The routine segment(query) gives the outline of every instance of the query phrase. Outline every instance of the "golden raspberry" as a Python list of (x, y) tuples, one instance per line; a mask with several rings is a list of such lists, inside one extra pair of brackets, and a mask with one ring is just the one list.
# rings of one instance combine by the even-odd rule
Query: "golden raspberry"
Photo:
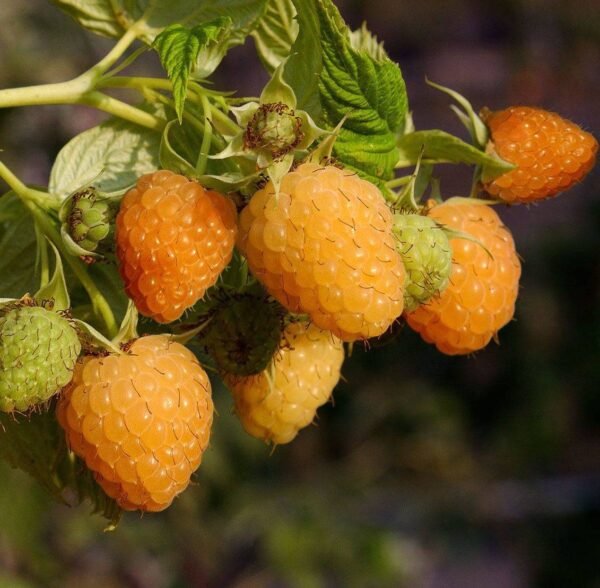
[(239, 246), (247, 258), (250, 269), (272, 296), (292, 312), (308, 314), (315, 325), (332, 332), (345, 341), (370, 338), (382, 334), (402, 312), (405, 271), (392, 234), (392, 215), (378, 189), (352, 172), (331, 166), (321, 167), (312, 163), (305, 163), (284, 177), (278, 198), (271, 183), (255, 194), (240, 216)]
[(541, 109), (521, 106), (508, 109), (490, 114), (486, 121), (491, 133), (491, 140), (497, 154), (518, 167), (484, 186), (487, 192), (509, 203), (528, 203), (551, 197), (568, 189), (581, 180), (594, 166), (598, 149), (598, 144), (595, 138), (575, 124), (562, 118), (558, 115)]
[(521, 268), (512, 236), (491, 207), (456, 199), (451, 199), (431, 209), (429, 215), (440, 224), (474, 236), (489, 252), (476, 242), (458, 238), (451, 239), (453, 269), (448, 287), (438, 296), (406, 315), (408, 325), (418, 332), (426, 342), (435, 344), (440, 351), (449, 355), (470, 353), (485, 347), (498, 330), (512, 319), (519, 286)]
[(286, 327), (279, 352), (275, 355), (272, 365), (258, 375), (245, 377), (225, 376), (225, 380), (234, 397), (236, 412), (247, 432), (254, 437), (277, 444), (287, 443), (294, 439), (300, 430), (313, 422), (318, 407), (327, 402), (340, 377), (340, 371), (344, 356), (343, 345), (337, 337), (312, 325), (293, 323)]
[(168, 507), (176, 496), (188, 486), (192, 474), (198, 467), (209, 440), (213, 411), (209, 379), (193, 354), (182, 345), (163, 335), (138, 338), (124, 355), (111, 355), (103, 357), (86, 356), (78, 363), (73, 380), (60, 397), (57, 409), (57, 416), (72, 450), (84, 460), (105, 492), (125, 510), (159, 511)]
[(214, 191), (205, 190), (200, 184), (165, 169), (142, 177), (123, 199), (117, 218), (117, 253), (120, 263), (120, 270), (127, 293), (134, 302), (140, 313), (162, 323), (170, 322), (179, 318), (185, 310), (195, 304), (216, 281), (231, 259), (237, 230), (235, 206), (228, 198)]

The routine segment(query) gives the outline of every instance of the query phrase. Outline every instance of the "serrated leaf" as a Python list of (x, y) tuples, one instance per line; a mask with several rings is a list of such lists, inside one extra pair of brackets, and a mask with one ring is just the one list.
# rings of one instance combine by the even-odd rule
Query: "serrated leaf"
[(271, 0), (268, 4), (267, 9), (257, 28), (252, 33), (258, 54), (263, 64), (270, 74), (280, 65), (280, 63), (290, 55), (292, 46), (298, 34), (298, 24), (295, 19), (296, 13), (292, 0)]
[(49, 191), (64, 198), (94, 180), (94, 186), (104, 192), (115, 192), (126, 189), (134, 183), (139, 176), (157, 169), (160, 140), (160, 134), (156, 132), (122, 120), (111, 119), (78, 135), (65, 145), (58, 155), (52, 169), (49, 184)]
[(168, 27), (157, 36), (152, 46), (158, 52), (160, 60), (172, 83), (175, 107), (179, 121), (181, 124), (188, 85), (192, 69), (196, 64), (201, 50), (205, 48), (211, 43), (217, 42), (222, 32), (226, 31), (231, 25), (231, 19), (227, 17), (220, 17), (212, 21), (195, 26), (189, 29), (179, 24), (174, 24)]
[(294, 0), (299, 16), (300, 31), (286, 68), (286, 79), (292, 86), (298, 98), (298, 107), (308, 111), (320, 125), (332, 130), (345, 116), (346, 120), (334, 148), (334, 156), (344, 164), (376, 183), (380, 184), (393, 177), (393, 170), (398, 157), (396, 138), (403, 128), (408, 109), (406, 89), (399, 67), (388, 58), (383, 48), (370, 37), (367, 44), (365, 29), (360, 35), (358, 43), (350, 34), (337, 9), (330, 0)]
[(397, 144), (399, 151), (399, 166), (414, 165), (422, 153), (424, 159), (433, 163), (460, 163), (480, 165), (489, 177), (496, 177), (513, 169), (513, 165), (497, 157), (489, 155), (473, 146), (450, 134), (439, 130), (427, 130), (410, 133), (398, 139)]
[(39, 269), (36, 265), (37, 245), (33, 219), (25, 207), (14, 193), (10, 192), (0, 198), (0, 298), (19, 298), (25, 294), (35, 292), (39, 285)]

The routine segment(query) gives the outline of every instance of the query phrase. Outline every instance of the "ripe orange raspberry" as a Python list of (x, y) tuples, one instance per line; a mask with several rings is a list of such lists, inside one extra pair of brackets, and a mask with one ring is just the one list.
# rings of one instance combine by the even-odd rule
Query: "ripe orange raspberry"
[(513, 316), (518, 291), (521, 268), (512, 236), (493, 209), (486, 205), (472, 203), (461, 199), (451, 199), (431, 209), (429, 215), (440, 224), (474, 236), (483, 246), (467, 239), (451, 238), (453, 268), (448, 287), (439, 295), (406, 316), (409, 326), (421, 334), (422, 338), (429, 343), (434, 343), (441, 352), (451, 355), (470, 353), (485, 347), (498, 330), (509, 322)]
[(134, 302), (140, 313), (162, 323), (170, 322), (179, 318), (187, 308), (195, 304), (216, 281), (231, 259), (236, 235), (236, 212), (234, 204), (224, 196), (214, 191), (205, 190), (200, 184), (165, 169), (142, 177), (123, 199), (117, 218), (117, 253), (120, 263), (120, 270), (127, 293)]
[(103, 357), (87, 356), (77, 364), (73, 380), (60, 397), (57, 410), (58, 420), (65, 431), (70, 448), (84, 460), (105, 492), (127, 510), (159, 511), (168, 507), (176, 496), (188, 486), (192, 474), (200, 464), (202, 455), (208, 444), (213, 412), (210, 381), (192, 353), (180, 344), (163, 335), (138, 338), (124, 355), (111, 355)]
[(528, 203), (551, 197), (568, 189), (581, 180), (594, 166), (598, 149), (598, 144), (595, 138), (575, 124), (562, 118), (558, 115), (541, 109), (528, 107), (512, 107), (502, 111), (492, 113), (485, 119), (490, 131), (494, 149), (499, 156), (518, 167), (486, 184), (485, 188), (488, 193), (510, 203)]
[(225, 376), (225, 380), (233, 395), (237, 414), (247, 432), (254, 437), (277, 444), (287, 443), (294, 439), (300, 430), (310, 424), (314, 420), (317, 408), (327, 402), (340, 377), (340, 371), (344, 356), (343, 345), (337, 337), (312, 325), (291, 322), (284, 331), (280, 349), (274, 358), (272, 365), (258, 375), (245, 377)]
[(405, 271), (392, 234), (392, 215), (378, 189), (352, 172), (331, 166), (321, 167), (312, 163), (305, 163), (284, 177), (277, 197), (271, 182), (255, 194), (240, 216), (240, 230), (238, 244), (247, 258), (250, 269), (272, 296), (292, 312), (307, 313), (316, 325), (332, 332), (347, 342), (381, 335), (402, 312)]

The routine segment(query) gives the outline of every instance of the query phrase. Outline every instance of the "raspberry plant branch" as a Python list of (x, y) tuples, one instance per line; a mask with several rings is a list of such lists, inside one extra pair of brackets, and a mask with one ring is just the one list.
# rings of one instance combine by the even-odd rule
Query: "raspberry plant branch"
[(122, 56), (129, 47), (136, 39), (140, 29), (145, 22), (141, 19), (127, 31), (103, 59), (91, 68), (79, 76), (69, 81), (18, 88), (0, 90), (0, 108), (42, 105), (65, 105), (80, 104), (90, 106), (128, 121), (153, 130), (162, 131), (167, 122), (163, 119), (96, 90), (106, 81), (105, 74)]
[(213, 135), (212, 130), (212, 109), (207, 97), (201, 93), (200, 98), (204, 116), (204, 132), (200, 149), (196, 165), (196, 171), (199, 175), (203, 175), (205, 172), (209, 154), (210, 147)]
[(67, 252), (59, 232), (48, 215), (48, 203), (53, 202), (55, 198), (51, 195), (28, 187), (18, 178), (14, 174), (4, 163), (0, 161), (0, 176), (10, 187), (31, 213), (40, 232), (56, 246), (90, 297), (95, 314), (102, 319), (110, 336), (115, 335), (117, 328), (115, 318), (110, 306), (88, 273), (84, 263)]
[(60, 206), (60, 200), (55, 196), (43, 191), (34, 189), (27, 186), (17, 178), (11, 170), (0, 160), (0, 176), (17, 195), (24, 201), (35, 203), (36, 205), (45, 210), (56, 209)]
[(128, 121), (159, 132), (163, 130), (166, 125), (167, 121), (106, 94), (96, 91), (91, 91), (82, 96), (78, 101), (78, 103), (90, 106)]
[(30, 211), (43, 233), (57, 248), (87, 293), (91, 301), (94, 312), (104, 323), (109, 337), (115, 336), (117, 329), (117, 324), (112, 309), (104, 297), (87, 271), (86, 265), (79, 259), (74, 257), (67, 252), (60, 234), (47, 214), (35, 204), (26, 200), (24, 203)]
[[(147, 95), (147, 90), (151, 89), (156, 90), (163, 90), (171, 92), (173, 88), (172, 82), (168, 79), (151, 77), (140, 77), (116, 76), (114, 77), (105, 77), (100, 80), (97, 85), (98, 88), (115, 88), (137, 90), (143, 95)], [(240, 127), (220, 109), (216, 107), (209, 101), (211, 112), (211, 116), (219, 126), (226, 130), (230, 135), (235, 135), (241, 131)], [(197, 104), (202, 104), (203, 96), (208, 98), (212, 93), (206, 90), (199, 84), (190, 81), (187, 91), (187, 99)]]

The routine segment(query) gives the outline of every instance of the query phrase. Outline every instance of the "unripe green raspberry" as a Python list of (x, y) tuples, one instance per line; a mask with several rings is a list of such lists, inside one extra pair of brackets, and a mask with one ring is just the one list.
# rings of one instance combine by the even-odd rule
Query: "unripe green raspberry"
[(106, 199), (100, 198), (94, 188), (88, 188), (76, 193), (72, 196), (66, 222), (69, 234), (75, 243), (84, 249), (91, 252), (96, 251), (101, 241), (107, 238), (111, 230), (111, 222), (114, 217), (114, 212)]
[(417, 214), (395, 213), (394, 218), (394, 233), (396, 237), (396, 247), (402, 258), (407, 274), (404, 293), (405, 311), (410, 312), (444, 290), (448, 285), (452, 267), (452, 256), (451, 247), (444, 231), (433, 219)]
[(77, 333), (66, 318), (42, 307), (23, 305), (12, 305), (0, 312), (0, 410), (5, 412), (24, 411), (47, 400), (62, 389), (71, 379), (75, 364), (81, 350), (81, 346)]
[(302, 119), (296, 115), (295, 111), (283, 103), (270, 103), (261, 105), (247, 127), (244, 138), (245, 146), (251, 149), (263, 149), (267, 151), (275, 158), (279, 158), (293, 150), (304, 139), (304, 134), (301, 129), (302, 125)]
[(218, 307), (207, 329), (203, 334), (203, 342), (208, 353), (222, 372), (240, 376), (246, 376), (259, 373), (267, 367), (279, 345), (283, 328), (283, 317), (285, 312), (279, 304), (264, 295), (249, 293), (233, 295)]

